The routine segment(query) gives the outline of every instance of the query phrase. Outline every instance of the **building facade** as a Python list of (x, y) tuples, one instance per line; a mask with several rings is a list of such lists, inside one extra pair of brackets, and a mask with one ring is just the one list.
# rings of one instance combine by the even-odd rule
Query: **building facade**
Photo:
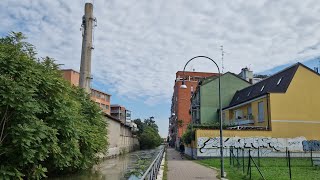
[(318, 73), (299, 63), (296, 64), (265, 79), (253, 85), (236, 92), (228, 107), (225, 107), (223, 112), (225, 115), (225, 123), (232, 125), (237, 129), (264, 129), (272, 131), (272, 134), (278, 137), (288, 137), (303, 136), (309, 139), (315, 138), (319, 138), (320, 126), (320, 111), (318, 111), (320, 104), (320, 77)]
[[(199, 81), (205, 78), (212, 76), (216, 76), (219, 74), (217, 73), (195, 72), (187, 72), (183, 73), (183, 71), (179, 71), (176, 73), (176, 77), (174, 86), (174, 90), (172, 98), (171, 111), (171, 115), (169, 118), (169, 137), (171, 146), (178, 146), (181, 137), (186, 130), (188, 125), (191, 121), (191, 113), (189, 112), (191, 103), (190, 99), (192, 95), (196, 89)], [(183, 79), (188, 89), (180, 89)]]
[[(90, 92), (91, 98), (92, 100), (97, 103), (97, 104), (102, 110), (104, 112), (109, 115), (110, 115), (110, 101), (111, 95), (101, 91), (91, 88), (91, 94)], [(79, 72), (76, 71), (71, 69), (65, 69), (61, 70), (63, 74), (62, 74), (64, 79), (68, 81), (73, 85), (75, 86), (79, 86), (79, 80), (80, 76)]]
[[(202, 80), (199, 84), (196, 90), (191, 99), (191, 110), (192, 122), (196, 124), (210, 124), (219, 122), (219, 78), (215, 76), (211, 77)], [(221, 76), (221, 99), (222, 107), (225, 107), (229, 105), (236, 91), (240, 90), (251, 85), (249, 82), (243, 79), (232, 73), (228, 72)]]
[(127, 119), (130, 120), (127, 117), (127, 115), (130, 115), (131, 117), (131, 112), (128, 110), (123, 106), (116, 104), (112, 104), (111, 107), (111, 116), (119, 120), (123, 123), (126, 123)]

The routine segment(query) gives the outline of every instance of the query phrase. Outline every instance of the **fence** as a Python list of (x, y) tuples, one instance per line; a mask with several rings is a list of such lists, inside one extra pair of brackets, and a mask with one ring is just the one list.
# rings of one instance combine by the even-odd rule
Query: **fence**
[[(230, 148), (229, 153), (229, 162), (230, 168), (236, 169), (243, 172), (241, 173), (248, 179), (299, 179), (307, 179), (320, 178), (320, 169), (315, 166), (320, 166), (320, 160), (319, 156), (314, 157), (314, 151), (310, 150), (305, 152), (293, 152), (287, 149), (286, 149), (285, 153), (280, 153), (275, 157), (264, 157), (261, 151), (266, 150), (263, 148), (254, 149), (238, 148)], [(302, 157), (301, 153), (305, 153)], [(317, 177), (312, 177), (314, 175)]]
[(162, 149), (159, 153), (149, 167), (146, 171), (141, 178), (141, 180), (155, 180), (157, 176), (158, 172), (160, 168), (161, 162), (163, 158), (164, 153), (166, 148), (164, 145)]

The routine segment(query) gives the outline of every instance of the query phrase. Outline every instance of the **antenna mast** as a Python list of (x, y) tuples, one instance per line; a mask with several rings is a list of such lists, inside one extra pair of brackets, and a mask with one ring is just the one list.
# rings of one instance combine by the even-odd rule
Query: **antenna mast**
[(221, 49), (221, 63), (222, 69), (221, 67), (222, 70), (222, 74), (224, 71), (224, 55), (225, 51), (223, 49), (223, 45), (219, 46), (221, 47), (220, 51)]

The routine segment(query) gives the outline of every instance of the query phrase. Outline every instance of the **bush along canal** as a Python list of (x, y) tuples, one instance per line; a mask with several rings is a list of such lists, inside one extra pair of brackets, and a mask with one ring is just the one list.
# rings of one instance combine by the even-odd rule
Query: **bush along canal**
[(158, 148), (147, 150), (142, 150), (133, 152), (119, 156), (115, 158), (102, 160), (99, 164), (95, 166), (90, 170), (84, 170), (80, 172), (73, 174), (56, 177), (48, 178), (51, 180), (88, 180), (86, 179), (95, 180), (105, 180), (103, 179), (112, 180), (126, 180), (124, 179), (135, 180), (140, 179), (141, 177), (159, 153), (164, 146), (159, 146)]

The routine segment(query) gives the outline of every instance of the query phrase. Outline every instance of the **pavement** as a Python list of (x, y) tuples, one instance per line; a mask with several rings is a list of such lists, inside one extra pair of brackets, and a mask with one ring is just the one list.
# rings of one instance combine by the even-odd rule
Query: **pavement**
[(190, 160), (186, 159), (185, 157), (181, 157), (180, 153), (173, 148), (168, 148), (167, 151), (168, 168), (168, 172), (167, 174), (168, 180), (191, 180), (195, 179), (208, 180), (218, 180), (217, 175), (218, 174), (216, 170), (208, 168)]

